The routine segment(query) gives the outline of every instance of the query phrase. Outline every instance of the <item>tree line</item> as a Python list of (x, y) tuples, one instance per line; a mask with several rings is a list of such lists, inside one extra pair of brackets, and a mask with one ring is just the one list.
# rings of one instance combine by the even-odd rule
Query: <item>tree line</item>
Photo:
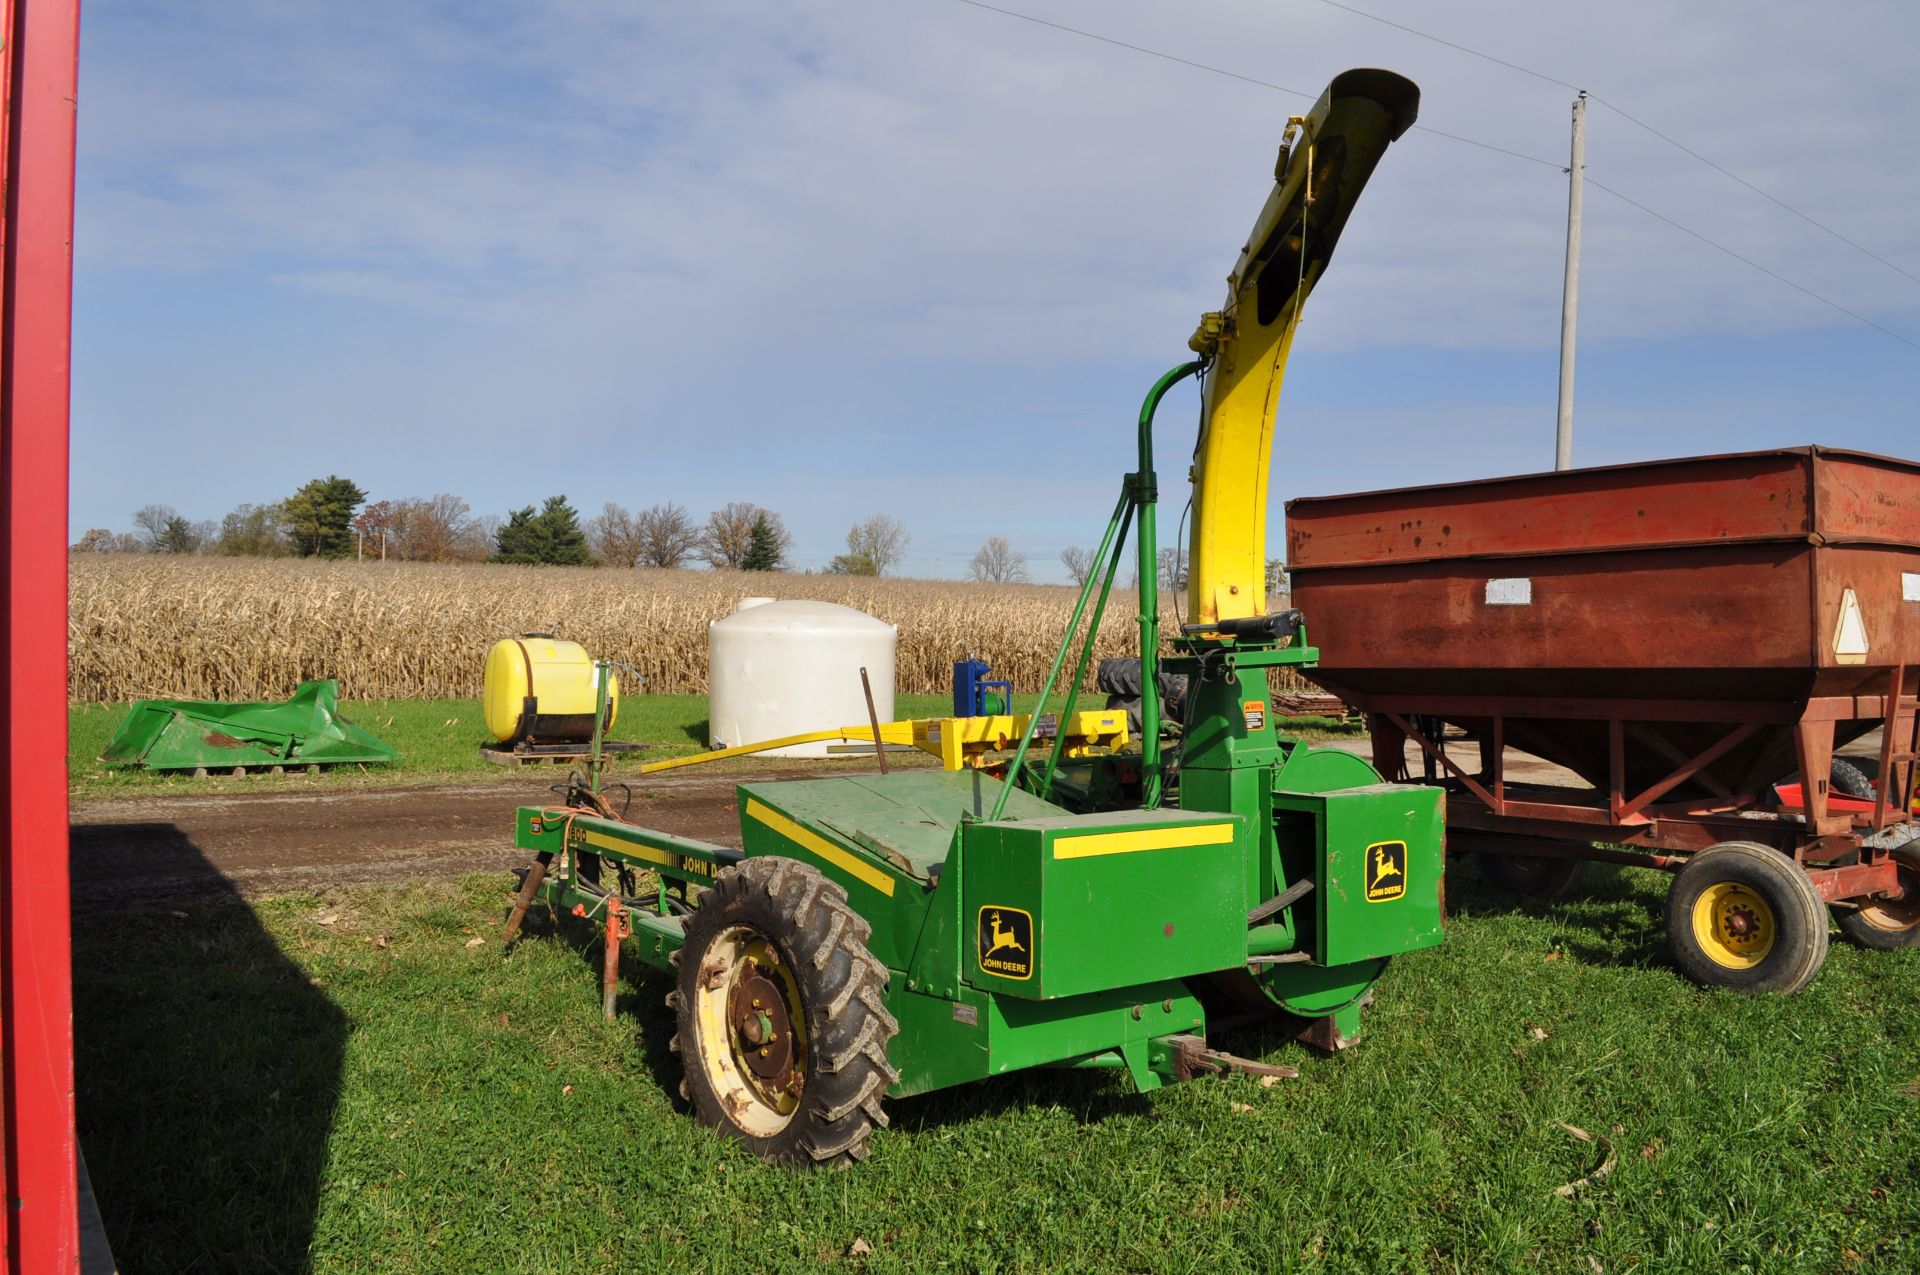
[[(698, 520), (678, 503), (666, 502), (633, 512), (613, 501), (585, 522), (563, 494), (511, 511), (504, 517), (474, 514), (468, 502), (452, 494), (369, 502), (365, 491), (349, 479), (331, 475), (310, 481), (282, 501), (268, 504), (242, 503), (217, 522), (188, 520), (169, 505), (148, 505), (132, 514), (133, 531), (90, 529), (70, 548), (75, 552), (197, 554), (258, 557), (355, 557), (441, 563), (469, 562), (679, 568), (698, 563), (723, 570), (791, 570), (792, 538), (778, 513), (751, 502), (732, 502)], [(906, 527), (890, 514), (876, 514), (854, 524), (846, 535), (847, 550), (825, 565), (829, 574), (884, 576), (901, 564), (911, 539)], [(1003, 536), (990, 536), (968, 562), (968, 576), (983, 583), (1023, 583), (1031, 580), (1027, 559)], [(1174, 549), (1160, 550), (1157, 572), (1163, 589), (1185, 588), (1185, 561)], [(1076, 585), (1083, 584), (1092, 565), (1092, 551), (1071, 545), (1058, 556)], [(1267, 592), (1285, 592), (1287, 575), (1279, 559), (1267, 562)]]
[[(367, 492), (348, 478), (332, 475), (310, 481), (281, 501), (265, 504), (241, 503), (217, 522), (189, 520), (170, 505), (150, 504), (132, 514), (133, 531), (90, 528), (70, 549), (84, 553), (150, 553), (261, 557), (369, 558), (442, 563), (487, 561), (525, 564), (676, 568), (702, 563), (713, 568), (768, 571), (792, 569), (792, 538), (778, 513), (751, 502), (731, 502), (700, 520), (678, 503), (668, 502), (635, 511), (607, 501), (600, 514), (584, 520), (563, 494), (508, 512), (506, 516), (476, 515), (467, 501), (453, 494), (369, 501)], [(899, 567), (911, 538), (905, 526), (891, 515), (877, 514), (854, 524), (845, 537), (847, 549), (823, 569), (836, 575), (882, 576)], [(1026, 560), (998, 536), (989, 538), (970, 565), (973, 578), (993, 583), (1026, 580)]]

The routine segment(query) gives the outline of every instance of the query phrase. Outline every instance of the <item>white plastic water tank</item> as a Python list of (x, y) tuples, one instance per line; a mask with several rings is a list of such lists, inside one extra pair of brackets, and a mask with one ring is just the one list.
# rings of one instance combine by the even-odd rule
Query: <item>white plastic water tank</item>
[[(866, 667), (880, 722), (893, 720), (897, 628), (853, 608), (817, 601), (746, 598), (732, 614), (710, 624), (710, 691), (709, 742), (716, 749), (868, 721), (859, 670)], [(829, 756), (829, 741), (768, 751), (767, 756)]]

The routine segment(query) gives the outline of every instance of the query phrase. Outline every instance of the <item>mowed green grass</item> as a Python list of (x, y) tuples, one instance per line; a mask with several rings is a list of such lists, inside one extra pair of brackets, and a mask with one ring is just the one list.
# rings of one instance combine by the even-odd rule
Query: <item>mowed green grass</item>
[[(462, 780), (515, 773), (483, 758), (478, 750), (488, 739), (479, 699), (363, 700), (342, 702), (341, 715), (399, 749), (402, 757), (393, 765), (339, 768), (314, 777), (303, 774), (192, 777), (179, 774), (154, 774), (135, 769), (109, 769), (97, 761), (127, 712), (128, 704), (75, 704), (69, 708), (69, 768), (71, 792), (80, 797), (296, 789)], [(617, 758), (610, 764), (615, 771), (630, 770), (643, 762), (704, 751), (707, 738), (708, 702), (706, 695), (633, 695), (623, 698), (612, 738), (648, 744), (646, 752)], [(903, 717), (942, 715), (951, 711), (951, 697), (898, 695), (894, 712)]]
[[(1838, 943), (1820, 980), (1797, 998), (1748, 999), (1694, 989), (1667, 967), (1658, 920), (1664, 877), (1597, 867), (1586, 899), (1548, 907), (1495, 892), (1462, 866), (1450, 884), (1454, 918), (1444, 947), (1397, 960), (1380, 984), (1361, 1044), (1332, 1059), (1258, 1031), (1215, 1043), (1301, 1068), (1301, 1077), (1266, 1088), (1249, 1078), (1201, 1081), (1138, 1097), (1110, 1074), (1043, 1070), (896, 1103), (866, 1166), (815, 1176), (759, 1165), (701, 1128), (678, 1106), (664, 978), (630, 959), (617, 1022), (600, 1019), (595, 944), (542, 929), (504, 960), (495, 939), (508, 882), (498, 876), (125, 914), (75, 927), (81, 1139), (123, 1271), (773, 1271), (854, 1268), (906, 1271), (1913, 1271), (1920, 1261), (1920, 953), (1866, 953)], [(1618, 1153), (1617, 1169), (1568, 1200), (1552, 1192), (1596, 1168), (1604, 1148), (1574, 1139), (1559, 1121), (1593, 1132)]]
[[(488, 778), (514, 774), (517, 770), (486, 761), (478, 750), (488, 740), (479, 699), (441, 700), (363, 700), (342, 702), (341, 715), (396, 747), (402, 756), (393, 765), (344, 767), (313, 776), (303, 774), (193, 777), (181, 774), (155, 774), (132, 768), (108, 769), (97, 760), (127, 713), (128, 704), (74, 704), (69, 711), (69, 772), (71, 794), (83, 798), (248, 791), (303, 790)], [(647, 744), (645, 752), (615, 756), (609, 765), (616, 777), (650, 761), (700, 752), (707, 748), (708, 698), (703, 695), (649, 695), (628, 695), (621, 703), (612, 738)], [(952, 711), (950, 695), (895, 695), (894, 714), (899, 719), (944, 716)], [(1290, 733), (1309, 739), (1358, 734), (1358, 726), (1304, 717), (1290, 724)], [(1080, 708), (1102, 708), (1104, 696), (1082, 696)], [(1065, 695), (1056, 694), (1049, 702), (1049, 711), (1059, 711)], [(823, 728), (861, 723), (823, 723)]]

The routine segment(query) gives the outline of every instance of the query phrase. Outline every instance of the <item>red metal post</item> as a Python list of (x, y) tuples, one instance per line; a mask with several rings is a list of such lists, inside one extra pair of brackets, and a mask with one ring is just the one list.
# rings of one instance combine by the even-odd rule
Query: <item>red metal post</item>
[(0, 139), (5, 184), (0, 271), (0, 537), (4, 537), (0, 643), (0, 985), (0, 1061), (6, 1203), (2, 1237), (10, 1275), (73, 1271), (78, 1268), (76, 1143), (74, 1125), (66, 783), (66, 563), (72, 223), (79, 0), (1, 0), (5, 123)]

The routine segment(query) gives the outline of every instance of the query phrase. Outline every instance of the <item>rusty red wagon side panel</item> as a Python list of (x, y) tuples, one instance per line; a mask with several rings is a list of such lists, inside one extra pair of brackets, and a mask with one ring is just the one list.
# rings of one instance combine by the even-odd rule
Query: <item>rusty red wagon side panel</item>
[[(1695, 849), (1703, 832), (1682, 824), (1768, 811), (1775, 781), (1805, 768), (1814, 811), (1796, 833), (1782, 820), (1771, 838), (1800, 854), (1838, 852), (1857, 821), (1826, 811), (1826, 770), (1832, 750), (1902, 712), (1920, 678), (1920, 464), (1863, 453), (1810, 447), (1529, 475), (1447, 485), (1294, 500), (1286, 507), (1293, 596), (1322, 655), (1316, 681), (1374, 715), (1377, 759), (1397, 770), (1406, 737), (1438, 752), (1416, 718), (1445, 720), (1481, 744), (1476, 774), (1449, 757), (1432, 758), (1465, 798), (1448, 804), (1462, 822), (1484, 825), (1561, 806), (1574, 822), (1607, 824), (1645, 845)], [(1505, 794), (1498, 754), (1518, 746), (1575, 771), (1594, 792), (1529, 803)]]

